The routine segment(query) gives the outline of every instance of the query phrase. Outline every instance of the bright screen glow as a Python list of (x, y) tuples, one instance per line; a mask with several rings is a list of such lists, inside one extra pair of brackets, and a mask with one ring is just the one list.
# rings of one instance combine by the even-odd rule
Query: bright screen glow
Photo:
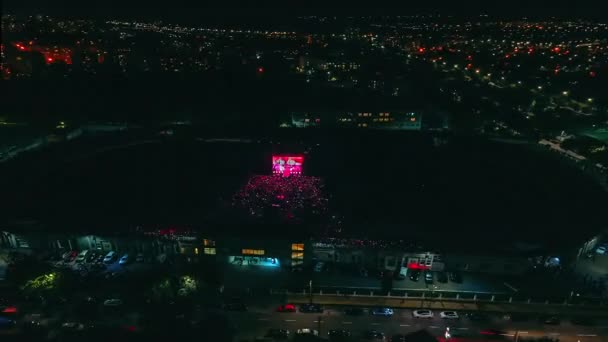
[(273, 174), (280, 175), (284, 177), (288, 177), (294, 175), (302, 175), (303, 156), (289, 156), (273, 155), (272, 158), (272, 166)]

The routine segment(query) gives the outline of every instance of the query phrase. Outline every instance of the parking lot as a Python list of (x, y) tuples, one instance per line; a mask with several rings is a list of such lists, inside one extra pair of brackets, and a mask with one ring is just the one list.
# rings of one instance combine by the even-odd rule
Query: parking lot
[(152, 270), (160, 263), (159, 260), (148, 257), (142, 254), (114, 253), (110, 258), (108, 252), (98, 252), (90, 251), (86, 256), (79, 258), (80, 252), (72, 251), (53, 256), (48, 261), (53, 268), (60, 269), (68, 269), (73, 271), (84, 277), (96, 276), (108, 279), (122, 276), (130, 274), (141, 274)]
[[(468, 273), (458, 273), (461, 277), (460, 281), (456, 282), (449, 279), (444, 279), (444, 281), (439, 281), (438, 272), (430, 272), (434, 275), (432, 282), (425, 281), (423, 272), (417, 281), (410, 279), (411, 271), (409, 269), (405, 279), (392, 279), (392, 291), (425, 291), (473, 293), (511, 294), (513, 291), (508, 284), (508, 279), (484, 274)], [(382, 279), (378, 275), (368, 274), (368, 276), (345, 271), (325, 269), (319, 272), (313, 271), (309, 273), (295, 273), (290, 275), (290, 288), (293, 289), (299, 288), (308, 289), (309, 285), (309, 281), (312, 281), (312, 286), (315, 290), (319, 290), (352, 292), (353, 290), (362, 291), (380, 291), (383, 287)]]

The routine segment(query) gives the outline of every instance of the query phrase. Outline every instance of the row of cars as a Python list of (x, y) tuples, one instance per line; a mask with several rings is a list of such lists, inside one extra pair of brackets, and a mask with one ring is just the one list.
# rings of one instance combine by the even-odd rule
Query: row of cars
[(144, 257), (143, 253), (139, 253), (134, 257), (128, 253), (121, 256), (120, 259), (117, 252), (113, 251), (105, 253), (100, 251), (90, 250), (76, 251), (72, 250), (72, 251), (65, 252), (53, 260), (60, 264), (72, 263), (79, 264), (111, 264), (117, 261), (122, 265), (130, 263), (134, 260), (137, 262), (144, 262)]
[[(323, 309), (322, 305), (311, 303), (299, 305), (299, 312), (306, 313), (323, 313)], [(384, 307), (377, 307), (368, 311), (373, 316), (382, 316), (389, 317), (394, 314), (394, 310), (392, 308)], [(414, 318), (433, 318), (434, 314), (431, 310), (425, 309), (419, 309), (412, 312)], [(294, 312), (298, 311), (295, 304), (288, 303), (279, 306), (276, 311), (281, 312)], [(442, 311), (439, 316), (443, 319), (458, 319), (459, 317), (457, 311)], [(345, 309), (345, 313), (349, 315), (361, 315), (365, 313), (364, 308), (355, 307)]]
[[(417, 282), (422, 275), (423, 275), (425, 283), (429, 284), (433, 284), (435, 279), (434, 272), (427, 270), (423, 271), (416, 269), (409, 272), (409, 279), (412, 281)], [(436, 272), (437, 276), (436, 278), (438, 282), (443, 283), (447, 283), (449, 278), (449, 281), (456, 283), (462, 283), (462, 275), (458, 272)]]
[[(265, 336), (265, 338), (276, 340), (287, 340), (291, 335), (291, 331), (287, 329), (269, 329)], [(330, 329), (327, 333), (330, 341), (340, 341), (345, 339), (351, 337), (352, 333), (348, 330), (344, 329)], [(367, 340), (385, 341), (385, 335), (383, 332), (376, 330), (370, 330), (363, 332), (363, 338)], [(303, 328), (305, 329), (299, 329), (295, 331), (295, 335), (308, 335), (319, 336), (319, 332), (314, 329)]]
[[(394, 309), (387, 307), (379, 307), (368, 310), (361, 307), (349, 307), (344, 310), (345, 315), (358, 316), (368, 313), (373, 316), (379, 316), (390, 317), (394, 315)], [(277, 309), (278, 312), (294, 312), (298, 311), (304, 313), (324, 313), (322, 305), (311, 303), (299, 305), (299, 311), (295, 304), (288, 303), (280, 306)], [(518, 322), (531, 320), (532, 318), (529, 314), (519, 313), (503, 314), (502, 319)], [(490, 320), (490, 316), (486, 313), (474, 311), (465, 313), (463, 316), (472, 321), (486, 321)], [(412, 317), (426, 319), (431, 319), (435, 317), (435, 313), (431, 310), (427, 309), (418, 309), (412, 311)], [(548, 315), (541, 315), (538, 319), (539, 323), (550, 325), (559, 325), (561, 321), (560, 317)], [(449, 310), (439, 312), (438, 318), (449, 320), (456, 320), (462, 318), (457, 311)], [(571, 323), (577, 325), (594, 325), (595, 321), (592, 318), (585, 316), (571, 318)]]

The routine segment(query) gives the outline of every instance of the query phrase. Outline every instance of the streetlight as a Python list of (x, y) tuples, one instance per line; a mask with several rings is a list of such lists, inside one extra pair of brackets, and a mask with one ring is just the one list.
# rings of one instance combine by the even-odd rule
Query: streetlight
[(592, 103), (593, 102), (593, 98), (589, 98), (586, 100), (590, 103)]
[(570, 93), (568, 91), (564, 91), (563, 90), (562, 95), (566, 96)]
[(309, 300), (312, 305), (312, 280), (309, 280)]

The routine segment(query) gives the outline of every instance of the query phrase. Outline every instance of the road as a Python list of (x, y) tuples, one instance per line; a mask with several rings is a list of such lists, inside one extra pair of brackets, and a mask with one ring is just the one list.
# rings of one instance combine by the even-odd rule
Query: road
[(239, 340), (263, 336), (271, 328), (289, 329), (292, 333), (297, 329), (308, 328), (320, 330), (321, 335), (326, 336), (329, 329), (346, 329), (352, 332), (355, 341), (362, 338), (362, 332), (369, 330), (376, 330), (384, 332), (387, 337), (399, 333), (403, 334), (425, 329), (435, 336), (439, 337), (444, 335), (448, 326), (453, 335), (461, 335), (465, 337), (484, 337), (479, 332), (489, 329), (495, 329), (503, 331), (505, 340), (514, 340), (516, 331), (520, 337), (537, 337), (550, 336), (559, 338), (561, 342), (591, 342), (608, 341), (608, 322), (598, 322), (598, 325), (591, 327), (573, 325), (568, 321), (562, 321), (560, 325), (544, 325), (535, 320), (523, 322), (512, 322), (497, 315), (491, 315), (487, 322), (476, 322), (463, 317), (457, 320), (447, 320), (439, 318), (439, 311), (435, 311), (434, 319), (421, 319), (412, 317), (412, 310), (402, 309), (397, 309), (392, 317), (379, 317), (371, 315), (367, 312), (359, 316), (346, 315), (339, 307), (326, 307), (324, 313), (318, 314), (296, 312), (292, 313), (279, 313), (266, 306), (249, 308), (249, 312), (230, 312), (229, 315), (239, 331)]

